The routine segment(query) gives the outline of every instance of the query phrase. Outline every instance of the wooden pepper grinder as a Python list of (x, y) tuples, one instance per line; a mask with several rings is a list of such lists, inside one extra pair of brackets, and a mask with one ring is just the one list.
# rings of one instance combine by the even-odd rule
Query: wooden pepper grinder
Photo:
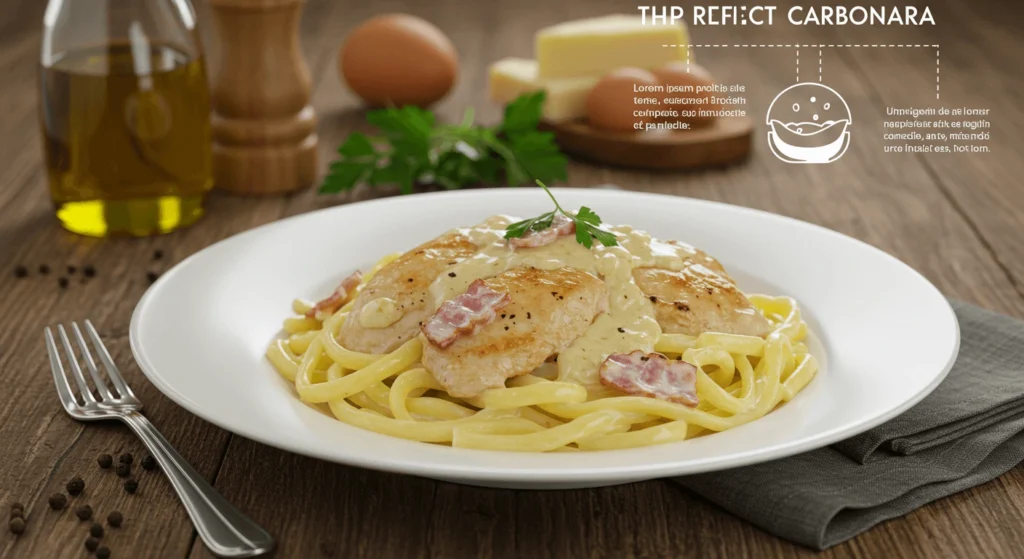
[(298, 36), (298, 25), (305, 0), (209, 0), (213, 13), (220, 58), (211, 93), (213, 110), (212, 122), (214, 181), (217, 187), (240, 194), (261, 195), (279, 194), (306, 188), (315, 182), (317, 141), (315, 113), (310, 105), (311, 82), (308, 68), (302, 56)]

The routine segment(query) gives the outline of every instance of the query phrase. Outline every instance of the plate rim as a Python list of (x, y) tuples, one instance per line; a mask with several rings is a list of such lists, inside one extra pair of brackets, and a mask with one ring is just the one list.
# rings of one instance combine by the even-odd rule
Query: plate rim
[[(609, 466), (570, 470), (554, 467), (534, 467), (505, 470), (479, 464), (418, 462), (377, 456), (371, 453), (351, 453), (344, 459), (286, 438), (263, 436), (258, 428), (243, 429), (231, 426), (207, 413), (169, 383), (158, 373), (140, 345), (139, 337), (145, 310), (163, 287), (193, 260), (221, 245), (243, 237), (256, 236), (296, 220), (309, 218), (312, 214), (327, 213), (354, 206), (365, 207), (386, 204), (393, 200), (428, 198), (467, 197), (483, 195), (516, 196), (522, 189), (497, 189), (432, 192), (379, 198), (324, 207), (276, 220), (236, 233), (198, 250), (176, 264), (149, 287), (134, 307), (129, 326), (129, 346), (139, 369), (160, 392), (190, 413), (235, 435), (278, 449), (331, 462), (379, 471), (439, 479), (492, 482), (567, 484), (615, 480), (611, 483), (718, 471), (780, 459), (823, 447), (871, 429), (905, 412), (929, 395), (947, 377), (959, 354), (961, 335), (959, 321), (949, 301), (936, 286), (917, 270), (896, 257), (864, 241), (817, 224), (760, 209), (691, 197), (628, 190), (612, 185), (596, 185), (589, 187), (557, 187), (551, 189), (554, 194), (584, 190), (612, 198), (624, 196), (678, 201), (765, 216), (857, 244), (896, 263), (913, 274), (941, 299), (953, 325), (953, 343), (941, 371), (925, 386), (901, 404), (868, 420), (846, 427), (823, 432), (800, 441), (767, 449), (757, 448), (706, 461), (680, 460), (625, 466)], [(473, 450), (473, 452), (502, 455), (508, 452)]]

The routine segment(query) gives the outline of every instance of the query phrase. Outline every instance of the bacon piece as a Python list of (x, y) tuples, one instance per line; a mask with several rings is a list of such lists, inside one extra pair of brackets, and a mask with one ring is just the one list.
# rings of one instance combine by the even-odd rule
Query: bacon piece
[(678, 360), (674, 361), (658, 353), (644, 354), (640, 349), (627, 354), (612, 354), (603, 363), (600, 370), (600, 383), (629, 394), (640, 395), (674, 402), (693, 407), (699, 402), (696, 391), (696, 367), (688, 362)]
[(487, 286), (482, 280), (478, 279), (471, 283), (466, 292), (442, 304), (433, 316), (421, 326), (421, 330), (429, 341), (440, 348), (446, 348), (456, 341), (460, 336), (473, 333), (479, 328), (493, 321), (497, 311), (508, 305), (512, 301), (509, 293), (496, 291)]
[(560, 214), (554, 216), (550, 227), (539, 231), (531, 230), (526, 232), (522, 237), (509, 239), (509, 245), (515, 248), (534, 248), (547, 245), (555, 241), (560, 237), (574, 234), (576, 229), (575, 222), (569, 218)]
[(312, 308), (307, 311), (305, 316), (312, 318), (323, 319), (335, 312), (348, 302), (354, 294), (356, 287), (361, 283), (362, 274), (357, 270), (342, 280), (340, 284), (330, 296), (320, 301)]

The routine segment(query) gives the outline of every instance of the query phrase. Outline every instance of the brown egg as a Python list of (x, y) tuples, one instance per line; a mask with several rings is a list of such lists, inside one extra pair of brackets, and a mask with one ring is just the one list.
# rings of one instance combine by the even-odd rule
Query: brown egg
[(593, 126), (611, 131), (624, 132), (641, 131), (637, 126), (648, 120), (643, 117), (635, 116), (634, 112), (648, 109), (657, 109), (658, 105), (647, 105), (637, 104), (635, 99), (639, 97), (656, 99), (662, 96), (658, 93), (649, 93), (637, 90), (647, 87), (656, 86), (660, 83), (652, 73), (638, 68), (626, 67), (617, 69), (607, 74), (598, 81), (588, 94), (586, 101), (586, 114), (589, 121)]
[[(686, 62), (677, 61), (669, 63), (652, 71), (661, 83), (667, 87), (662, 99), (683, 98), (695, 99), (699, 98), (706, 99), (717, 95), (710, 92), (700, 92), (688, 93), (677, 91), (672, 93), (669, 86), (691, 86), (695, 88), (713, 85), (714, 81), (711, 75), (701, 65), (690, 63), (688, 73)], [(680, 113), (698, 113), (702, 110), (707, 111), (717, 111), (721, 109), (720, 105), (708, 102), (694, 103), (672, 103), (665, 101), (662, 105), (663, 109), (674, 109)], [(676, 118), (666, 116), (663, 121), (673, 121), (686, 122), (696, 127), (710, 125), (717, 117), (682, 115)]]
[(339, 73), (351, 89), (370, 106), (389, 106), (416, 105), (424, 108), (443, 98), (452, 88), (458, 73), (458, 57), (453, 45), (440, 29), (423, 19), (405, 14), (388, 14), (374, 17), (362, 24), (349, 34), (341, 48), (339, 56)]

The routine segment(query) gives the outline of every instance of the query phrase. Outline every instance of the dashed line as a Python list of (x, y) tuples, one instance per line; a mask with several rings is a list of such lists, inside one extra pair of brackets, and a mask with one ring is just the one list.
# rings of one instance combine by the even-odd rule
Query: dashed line
[(819, 48), (818, 52), (819, 60), (818, 59), (819, 67), (819, 83), (823, 82), (822, 81), (822, 50)]
[(852, 48), (939, 48), (939, 44), (663, 44), (662, 47), (671, 47), (675, 48), (684, 47), (703, 47), (750, 48), (832, 48), (839, 47)]
[(796, 51), (796, 82), (799, 83), (800, 81), (800, 71), (799, 60), (800, 62), (799, 55), (799, 48), (797, 48)]
[(936, 47), (936, 99), (938, 100), (940, 97), (940, 51), (937, 45)]
[(690, 49), (686, 49), (686, 70), (687, 74), (691, 74), (691, 53)]

